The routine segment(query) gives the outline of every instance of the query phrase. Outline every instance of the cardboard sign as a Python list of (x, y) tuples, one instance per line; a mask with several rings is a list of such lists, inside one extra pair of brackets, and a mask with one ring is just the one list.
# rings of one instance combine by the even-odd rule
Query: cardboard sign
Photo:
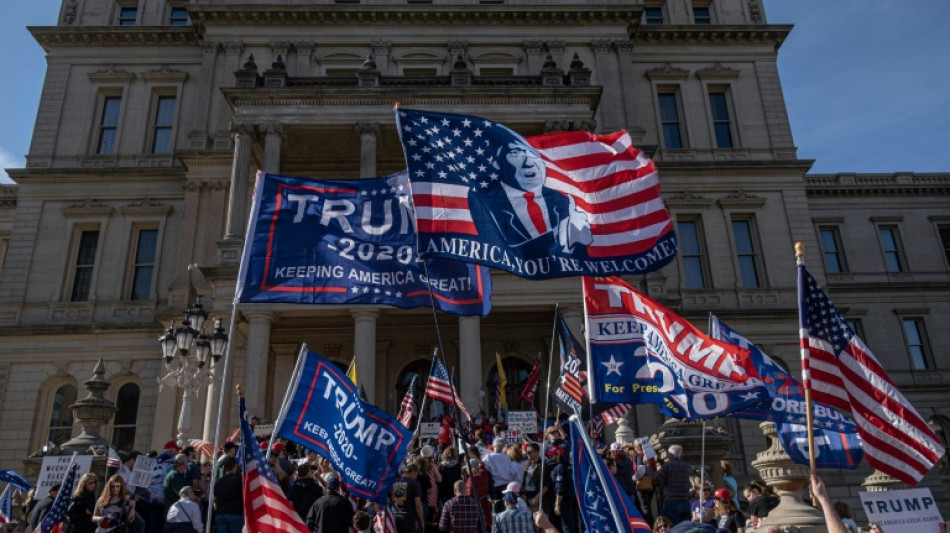
[[(63, 455), (59, 456), (44, 456), (38, 477), (34, 497), (38, 500), (46, 497), (51, 486), (57, 483), (61, 483), (64, 479), (69, 467), (71, 455)], [(76, 476), (81, 476), (86, 473), (90, 472), (93, 458), (93, 455), (81, 455), (76, 457), (76, 461), (80, 466)]]
[(423, 422), (420, 426), (420, 438), (425, 439), (437, 439), (439, 436), (440, 428), (440, 424), (436, 423), (431, 423)]
[(531, 434), (538, 433), (537, 419), (537, 415), (535, 411), (509, 411), (508, 416), (507, 425), (510, 430), (517, 430), (525, 434)]
[(258, 424), (254, 429), (254, 435), (257, 437), (267, 437), (271, 436), (274, 432), (275, 424)]
[(875, 492), (858, 492), (869, 522), (880, 524), (882, 530), (888, 533), (938, 533), (943, 520), (935, 501), (929, 488), (910, 489)]
[(149, 487), (152, 473), (157, 459), (148, 457), (144, 455), (139, 455), (127, 480), (127, 485), (134, 487)]
[(642, 447), (644, 454), (644, 459), (648, 460), (656, 458), (657, 454), (650, 441), (648, 437), (642, 437), (641, 441)]

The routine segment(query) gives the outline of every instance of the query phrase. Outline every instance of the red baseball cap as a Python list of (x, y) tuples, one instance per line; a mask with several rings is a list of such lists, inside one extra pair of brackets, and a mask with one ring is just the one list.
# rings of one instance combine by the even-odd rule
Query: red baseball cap
[(261, 441), (259, 444), (259, 446), (262, 451), (266, 451), (268, 447), (268, 445), (267, 441)]
[(175, 440), (171, 440), (167, 442), (166, 442), (163, 449), (171, 449), (180, 450), (181, 448), (177, 443)]
[(272, 447), (272, 451), (277, 452), (282, 452), (284, 449), (284, 445), (279, 442), (275, 442)]

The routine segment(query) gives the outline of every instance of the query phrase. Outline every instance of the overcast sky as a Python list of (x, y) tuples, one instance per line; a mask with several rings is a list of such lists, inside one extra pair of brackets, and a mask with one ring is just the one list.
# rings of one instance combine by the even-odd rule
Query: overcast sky
[[(950, 2), (945, 0), (765, 0), (769, 23), (795, 23), (795, 28), (780, 50), (779, 69), (799, 157), (816, 160), (811, 172), (892, 172), (897, 171), (950, 172), (950, 27)], [(5, 102), (5, 127), (0, 130), (0, 168), (24, 166), (45, 71), (44, 53), (25, 29), (28, 25), (54, 25), (57, 19), (61, 0), (30, 0), (4, 10), (0, 23), (0, 65), (7, 82), (0, 86), (0, 102)]]

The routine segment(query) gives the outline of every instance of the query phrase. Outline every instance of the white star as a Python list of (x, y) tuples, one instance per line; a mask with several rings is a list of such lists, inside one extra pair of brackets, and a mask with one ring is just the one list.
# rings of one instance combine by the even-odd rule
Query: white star
[(417, 170), (414, 174), (418, 177), (422, 178), (423, 176), (424, 178), (425, 174), (422, 170)]
[(493, 172), (489, 176), (491, 179), (492, 180), (494, 181), (498, 179), (498, 174)]
[(489, 184), (489, 183), (485, 181), (482, 181), (478, 183), (480, 184), (481, 188), (487, 188)]
[(757, 399), (759, 395), (759, 393), (755, 392), (749, 392), (740, 396), (747, 401), (755, 399)]
[(475, 159), (471, 156), (467, 156), (466, 159), (467, 162), (470, 163), (474, 163), (475, 161)]
[(601, 364), (608, 368), (606, 375), (610, 375), (611, 373), (615, 373), (619, 375), (622, 375), (619, 369), (625, 363), (616, 361), (612, 353), (611, 357), (609, 362), (602, 362)]
[(443, 179), (444, 179), (448, 176), (447, 175), (444, 171), (439, 171), (438, 174), (439, 177)]
[(376, 294), (378, 294), (382, 291), (378, 288), (374, 288), (373, 291)]
[(432, 149), (428, 146), (426, 146), (421, 149), (424, 153), (429, 153), (431, 150)]
[(470, 127), (471, 121), (468, 119), (466, 118), (462, 120), (462, 125), (465, 127)]
[(485, 120), (483, 122), (486, 128), (487, 127), (491, 127), (492, 125), (491, 121)]
[(410, 138), (407, 142), (408, 145), (415, 147), (418, 143), (419, 142), (414, 139), (412, 139)]
[(444, 118), (443, 118), (441, 122), (443, 126), (448, 127), (450, 124), (449, 120)]
[(427, 124), (428, 123), (428, 119), (424, 116), (422, 116), (419, 121), (423, 124)]
[(392, 295), (392, 291), (388, 290), (386, 290), (385, 293), (387, 296), (391, 296)]
[(475, 153), (478, 155), (483, 155), (484, 153), (484, 149), (480, 148), (476, 148)]
[(402, 296), (402, 292), (396, 292), (395, 295), (396, 297), (400, 297)]
[(428, 169), (433, 169), (435, 165), (431, 162), (426, 162), (425, 164)]
[(353, 293), (358, 293), (360, 289), (357, 287), (353, 287), (352, 290)]
[(455, 137), (459, 137), (461, 135), (461, 131), (456, 127), (456, 128), (452, 130), (452, 132)]
[(471, 146), (473, 142), (470, 138), (467, 138), (463, 140), (463, 141), (466, 147)]
[(364, 287), (363, 289), (363, 293), (368, 293), (370, 289), (368, 287)]
[(417, 154), (413, 154), (412, 156), (412, 160), (415, 161), (421, 161), (422, 157), (421, 155)]
[(411, 132), (412, 128), (410, 126), (406, 125), (407, 126), (403, 126), (403, 130), (407, 132)]
[(476, 128), (473, 132), (476, 137), (480, 137), (483, 132), (483, 130)]

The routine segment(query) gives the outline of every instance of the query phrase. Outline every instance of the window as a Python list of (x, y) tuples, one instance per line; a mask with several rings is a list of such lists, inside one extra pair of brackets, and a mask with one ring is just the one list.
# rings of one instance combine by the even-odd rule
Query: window
[(660, 109), (660, 114), (664, 148), (684, 148), (683, 138), (682, 140), (679, 112), (678, 93), (674, 90), (664, 90), (658, 93), (658, 98)]
[(99, 237), (99, 229), (81, 231), (79, 238), (78, 248), (75, 261), (70, 301), (77, 302), (87, 301), (90, 294), (94, 270), (97, 249)]
[(865, 341), (867, 340), (865, 336), (862, 324), (859, 319), (846, 319), (845, 321), (854, 333), (863, 340)]
[(73, 425), (73, 414), (70, 406), (77, 401), (77, 390), (75, 386), (69, 384), (61, 386), (57, 389), (53, 397), (53, 402), (49, 422), (49, 431), (47, 439), (57, 445), (64, 443), (71, 438)]
[(137, 7), (120, 7), (118, 24), (121, 26), (132, 26), (136, 25), (137, 15)]
[(140, 387), (134, 383), (127, 383), (119, 388), (116, 399), (116, 405), (117, 409), (114, 420), (112, 443), (115, 448), (119, 451), (131, 452), (134, 447), (140, 392)]
[(712, 116), (716, 147), (719, 148), (730, 148), (734, 146), (728, 105), (726, 92), (721, 90), (709, 91), (709, 99)]
[(928, 360), (929, 348), (926, 341), (926, 335), (922, 319), (918, 318), (902, 318), (905, 340), (911, 361), (911, 367), (915, 370), (924, 370), (929, 368)]
[(733, 219), (732, 225), (740, 276), (740, 286), (746, 288), (756, 288), (760, 286), (754, 242), (754, 238), (753, 234), (754, 230), (752, 221), (748, 219)]
[(159, 96), (156, 102), (153, 129), (153, 135), (151, 152), (157, 154), (167, 154), (172, 152), (172, 137), (173, 121), (175, 112), (176, 97), (172, 96)]
[(711, 25), (711, 14), (710, 9), (707, 5), (707, 7), (694, 7), (693, 12), (694, 24), (699, 25)]
[(683, 286), (687, 289), (702, 289), (706, 288), (704, 263), (701, 238), (701, 231), (698, 220), (679, 220), (678, 224), (679, 250), (682, 261), (684, 278)]
[(96, 153), (102, 155), (114, 155), (115, 149), (121, 101), (121, 97), (117, 96), (108, 96), (103, 99), (101, 117), (100, 117), (97, 147)]
[(878, 229), (881, 246), (884, 257), (886, 271), (893, 273), (901, 272), (905, 270), (902, 254), (900, 250), (900, 242), (897, 228), (894, 226), (880, 226)]
[(158, 229), (139, 229), (136, 233), (136, 238), (134, 247), (135, 253), (132, 268), (132, 283), (130, 300), (149, 300), (151, 296), (152, 281), (155, 265), (158, 233)]
[(825, 268), (828, 273), (841, 273), (847, 271), (844, 263), (839, 232), (837, 227), (820, 227), (819, 234), (820, 244), (823, 256)]
[(173, 7), (169, 13), (169, 25), (176, 26), (184, 26), (188, 24), (189, 18), (188, 13), (186, 8), (182, 7)]
[(644, 10), (645, 16), (645, 23), (648, 25), (660, 25), (664, 24), (664, 17), (662, 7), (648, 7)]
[(950, 265), (950, 225), (938, 225), (938, 232), (941, 243), (943, 250), (944, 255), (946, 259), (948, 265)]

